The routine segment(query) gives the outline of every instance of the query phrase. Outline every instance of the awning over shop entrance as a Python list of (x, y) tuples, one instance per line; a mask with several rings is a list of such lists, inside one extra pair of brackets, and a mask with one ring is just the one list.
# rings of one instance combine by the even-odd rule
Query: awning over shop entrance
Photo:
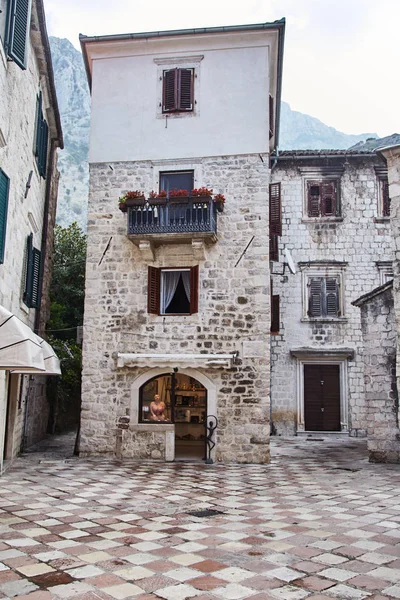
[(0, 305), (0, 370), (7, 370), (17, 373), (36, 373), (44, 375), (61, 374), (59, 361), (50, 345), (37, 335), (24, 323), (17, 317)]

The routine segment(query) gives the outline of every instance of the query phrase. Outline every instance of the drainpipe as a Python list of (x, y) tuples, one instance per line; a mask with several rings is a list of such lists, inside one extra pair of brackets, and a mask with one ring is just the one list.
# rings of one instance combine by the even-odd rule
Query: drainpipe
[[(49, 226), (50, 201), (51, 197), (51, 187), (53, 179), (55, 162), (55, 156), (58, 145), (55, 139), (51, 139), (49, 162), (48, 165), (46, 182), (45, 199), (43, 223), (41, 244), (42, 262), (41, 275), (39, 283), (39, 298), (42, 298), (44, 268), (46, 263), (47, 255), (47, 242)], [(40, 326), (41, 308), (36, 310), (35, 319), (35, 332), (39, 334), (40, 332)]]

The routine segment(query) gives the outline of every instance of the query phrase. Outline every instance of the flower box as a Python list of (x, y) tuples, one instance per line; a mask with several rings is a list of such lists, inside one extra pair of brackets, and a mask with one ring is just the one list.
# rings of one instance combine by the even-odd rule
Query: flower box
[(146, 200), (147, 199), (143, 196), (144, 197), (131, 198), (127, 198), (125, 202), (125, 203), (127, 207), (132, 206), (142, 206), (145, 204)]
[(127, 207), (126, 202), (120, 202), (119, 205), (119, 210), (125, 213), (127, 212)]
[(188, 202), (189, 198), (188, 196), (173, 196), (169, 198), (169, 202), (172, 204), (184, 204)]

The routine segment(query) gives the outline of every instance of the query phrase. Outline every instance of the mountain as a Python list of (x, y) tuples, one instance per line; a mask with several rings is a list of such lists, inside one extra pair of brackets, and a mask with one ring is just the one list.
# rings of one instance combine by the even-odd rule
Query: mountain
[(280, 137), (280, 150), (325, 149), (346, 149), (355, 144), (368, 138), (377, 138), (377, 134), (371, 133), (365, 133), (358, 135), (346, 134), (326, 125), (318, 119), (308, 115), (292, 110), (287, 102), (281, 102)]
[[(88, 172), (88, 157), (90, 114), (90, 98), (86, 75), (81, 53), (66, 39), (50, 37), (50, 43), (55, 77), (55, 81), (64, 136), (65, 148), (59, 154), (59, 169), (61, 174), (58, 201), (57, 222), (64, 227), (76, 220), (82, 228), (86, 230), (87, 218)], [(292, 110), (286, 102), (281, 103), (280, 150), (301, 149), (322, 149), (326, 148), (345, 149), (369, 138), (377, 138), (376, 134), (367, 133), (358, 135), (348, 135), (326, 125), (314, 117)]]
[(87, 220), (87, 204), (89, 173), (88, 168), (88, 158), (90, 115), (90, 98), (86, 75), (81, 53), (75, 49), (69, 40), (50, 37), (50, 43), (57, 95), (62, 123), (64, 139), (64, 150), (58, 153), (58, 165), (60, 176), (57, 216), (57, 222), (65, 227), (76, 220), (81, 227), (86, 230)]

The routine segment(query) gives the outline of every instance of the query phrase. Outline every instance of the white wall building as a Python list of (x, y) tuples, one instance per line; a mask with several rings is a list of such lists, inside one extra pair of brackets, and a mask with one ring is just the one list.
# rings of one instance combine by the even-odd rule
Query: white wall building
[[(214, 415), (218, 420), (212, 459), (230, 462), (269, 462), (269, 342), (268, 195), (270, 179), (270, 153), (277, 145), (283, 47), (284, 21), (259, 25), (81, 38), (92, 94), (87, 274), (84, 331), (81, 455), (100, 454), (169, 460), (185, 455), (205, 457), (205, 426)], [(165, 189), (170, 199), (151, 198), (146, 204), (138, 199), (125, 215), (118, 210), (118, 198), (133, 190), (143, 190), (147, 199)], [(213, 198), (197, 198), (191, 190), (205, 187), (227, 197), (223, 213), (218, 213)], [(152, 397), (158, 393), (164, 406), (158, 421), (152, 413)], [(173, 188), (189, 191), (173, 200)]]
[(33, 332), (43, 334), (49, 308), (48, 293), (52, 262), (53, 232), (56, 208), (58, 177), (56, 166), (56, 151), (63, 143), (42, 0), (24, 3), (13, 0), (0, 0), (0, 464), (18, 454), (22, 444), (29, 445), (40, 439), (46, 431), (47, 405), (45, 398), (45, 378), (33, 374), (38, 373), (53, 372), (57, 365), (49, 366), (51, 352)]

